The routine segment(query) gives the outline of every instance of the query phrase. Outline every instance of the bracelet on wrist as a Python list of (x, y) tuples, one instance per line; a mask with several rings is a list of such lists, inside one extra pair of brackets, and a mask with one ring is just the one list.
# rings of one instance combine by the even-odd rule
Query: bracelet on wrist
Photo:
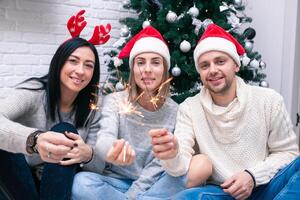
[(248, 173), (251, 177), (253, 181), (254, 187), (253, 188), (257, 187), (256, 186), (256, 181), (254, 176), (249, 170), (245, 169), (244, 171)]
[(91, 151), (91, 156), (89, 160), (84, 162), (83, 163), (83, 164), (87, 164), (88, 163), (93, 159), (94, 153), (94, 149), (91, 147), (90, 146), (92, 153)]

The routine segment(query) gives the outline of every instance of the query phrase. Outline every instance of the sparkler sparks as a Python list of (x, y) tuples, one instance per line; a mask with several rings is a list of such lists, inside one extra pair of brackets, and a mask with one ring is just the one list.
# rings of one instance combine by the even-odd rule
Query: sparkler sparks
[(131, 114), (135, 114), (141, 117), (144, 117), (141, 112), (137, 110), (137, 107), (133, 105), (133, 103), (129, 101), (125, 98), (125, 99), (119, 102), (118, 104), (119, 110), (119, 114), (129, 115)]
[(170, 78), (166, 80), (166, 81), (162, 83), (158, 89), (158, 91), (157, 95), (156, 95), (152, 97), (151, 97), (150, 101), (153, 105), (156, 110), (158, 106), (157, 103), (161, 98), (166, 98), (162, 96), (161, 97), (160, 93), (164, 86), (168, 83), (173, 79), (171, 76)]

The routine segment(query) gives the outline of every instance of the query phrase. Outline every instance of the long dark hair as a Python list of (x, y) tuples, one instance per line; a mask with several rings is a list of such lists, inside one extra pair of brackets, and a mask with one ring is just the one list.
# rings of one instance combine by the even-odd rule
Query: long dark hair
[(47, 75), (38, 78), (34, 77), (26, 80), (23, 82), (34, 81), (38, 81), (43, 85), (39, 88), (27, 88), (21, 87), (24, 89), (36, 90), (40, 90), (45, 89), (47, 98), (47, 114), (51, 120), (55, 121), (56, 111), (60, 118), (59, 105), (59, 101), (61, 97), (60, 81), (60, 73), (66, 61), (69, 57), (77, 48), (87, 46), (93, 51), (95, 58), (94, 72), (90, 82), (85, 88), (81, 90), (73, 103), (74, 107), (75, 115), (75, 124), (76, 128), (82, 127), (87, 125), (88, 120), (88, 116), (90, 112), (89, 106), (91, 101), (96, 103), (98, 94), (98, 87), (100, 75), (100, 64), (98, 54), (96, 49), (93, 44), (82, 38), (76, 37), (68, 40), (59, 46), (51, 61), (49, 71)]

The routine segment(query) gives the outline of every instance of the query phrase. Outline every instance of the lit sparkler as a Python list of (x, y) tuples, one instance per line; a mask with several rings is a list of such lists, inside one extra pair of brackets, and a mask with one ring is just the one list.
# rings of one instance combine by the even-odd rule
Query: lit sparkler
[(129, 115), (131, 114), (135, 114), (141, 117), (144, 117), (141, 112), (137, 110), (137, 106), (134, 106), (132, 102), (131, 102), (125, 98), (125, 99), (119, 102), (118, 103), (119, 110), (119, 114)]
[(158, 92), (155, 96), (151, 97), (150, 101), (153, 105), (156, 110), (158, 106), (157, 107), (157, 102), (162, 98), (166, 98), (162, 96), (161, 97), (160, 93), (164, 86), (168, 83), (174, 78), (171, 77), (169, 78), (164, 82), (162, 83), (158, 89)]

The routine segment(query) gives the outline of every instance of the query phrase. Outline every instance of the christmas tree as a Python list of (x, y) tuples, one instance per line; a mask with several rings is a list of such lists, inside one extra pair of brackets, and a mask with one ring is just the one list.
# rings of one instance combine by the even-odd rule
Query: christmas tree
[(117, 48), (107, 53), (111, 58), (107, 61), (109, 76), (104, 88), (111, 91), (119, 91), (124, 89), (124, 85), (127, 83), (129, 72), (128, 60), (119, 60), (117, 56), (119, 52), (128, 40), (142, 29), (150, 24), (161, 32), (168, 44), (171, 55), (171, 66), (170, 73), (173, 77), (171, 84), (171, 94), (173, 99), (179, 103), (188, 97), (198, 93), (201, 85), (199, 75), (194, 67), (193, 54), (193, 50), (202, 34), (209, 24), (214, 23), (222, 27), (229, 32), (245, 47), (246, 54), (241, 57), (242, 65), (239, 74), (245, 81), (251, 84), (258, 84), (264, 87), (268, 87), (268, 83), (264, 81), (265, 75), (262, 71), (267, 65), (261, 60), (261, 55), (257, 52), (253, 51), (253, 39), (256, 33), (254, 29), (250, 27), (242, 30), (242, 24), (251, 23), (252, 19), (244, 14), (245, 5), (244, 7), (242, 0), (181, 0), (124, 0), (123, 3), (125, 9), (137, 11), (137, 18), (129, 18), (119, 19), (123, 25), (120, 31), (120, 39), (113, 45)]

